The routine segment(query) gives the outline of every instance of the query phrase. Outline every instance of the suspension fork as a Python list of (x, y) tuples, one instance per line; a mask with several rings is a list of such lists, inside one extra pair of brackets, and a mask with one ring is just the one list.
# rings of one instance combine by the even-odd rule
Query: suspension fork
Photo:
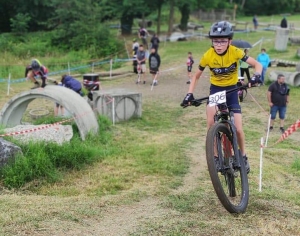
[[(236, 155), (240, 155), (238, 144), (237, 137), (237, 130), (234, 124), (234, 113), (232, 112), (230, 112), (231, 121), (228, 122), (228, 125), (232, 134), (232, 140), (234, 152)], [(236, 156), (234, 157), (235, 161), (235, 166), (236, 164), (239, 168), (240, 166), (240, 160), (239, 156)], [(230, 144), (232, 147), (231, 143)]]

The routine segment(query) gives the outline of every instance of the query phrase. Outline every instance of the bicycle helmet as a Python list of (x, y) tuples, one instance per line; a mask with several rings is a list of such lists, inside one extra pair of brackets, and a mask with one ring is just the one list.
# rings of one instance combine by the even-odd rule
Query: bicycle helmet
[(39, 71), (41, 66), (41, 65), (37, 59), (33, 59), (31, 63), (31, 66), (32, 70), (37, 71)]
[(215, 38), (227, 38), (232, 39), (234, 34), (233, 28), (231, 23), (230, 23), (226, 21), (219, 21), (221, 22), (217, 22), (212, 25), (209, 32), (209, 37), (210, 39)]

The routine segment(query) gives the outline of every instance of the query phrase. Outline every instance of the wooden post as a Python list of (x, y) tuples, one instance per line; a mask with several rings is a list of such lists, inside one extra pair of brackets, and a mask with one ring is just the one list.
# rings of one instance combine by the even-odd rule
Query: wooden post
[(235, 21), (236, 17), (237, 4), (234, 4), (233, 15), (233, 21)]

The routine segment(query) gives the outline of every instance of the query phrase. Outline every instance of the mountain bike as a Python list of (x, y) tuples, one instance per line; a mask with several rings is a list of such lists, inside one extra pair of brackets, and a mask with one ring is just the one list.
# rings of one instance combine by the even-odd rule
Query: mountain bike
[[(243, 102), (243, 101), (247, 94), (247, 88), (243, 88), (238, 90), (239, 101), (242, 102)], [(244, 83), (244, 77), (239, 77), (237, 85), (239, 87), (243, 85)]]
[(237, 139), (237, 131), (234, 122), (234, 113), (227, 107), (226, 100), (226, 93), (230, 93), (237, 92), (241, 89), (246, 89), (247, 85), (244, 85), (227, 91), (223, 91), (203, 98), (193, 100), (191, 103), (192, 106), (199, 106), (204, 103), (215, 105), (218, 107), (214, 116), (214, 125), (209, 128), (206, 138), (206, 156), (209, 173), (215, 191), (220, 201), (227, 211), (231, 213), (241, 213), (245, 212), (248, 204), (249, 196), (249, 189), (247, 173), (244, 160), (238, 146)]

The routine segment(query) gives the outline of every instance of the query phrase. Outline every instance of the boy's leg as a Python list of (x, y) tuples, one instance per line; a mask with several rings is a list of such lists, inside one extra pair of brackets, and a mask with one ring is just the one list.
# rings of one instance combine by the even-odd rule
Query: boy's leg
[(146, 69), (146, 64), (142, 64), (141, 66), (142, 72), (143, 84), (147, 83), (146, 82), (146, 75), (145, 77)]

